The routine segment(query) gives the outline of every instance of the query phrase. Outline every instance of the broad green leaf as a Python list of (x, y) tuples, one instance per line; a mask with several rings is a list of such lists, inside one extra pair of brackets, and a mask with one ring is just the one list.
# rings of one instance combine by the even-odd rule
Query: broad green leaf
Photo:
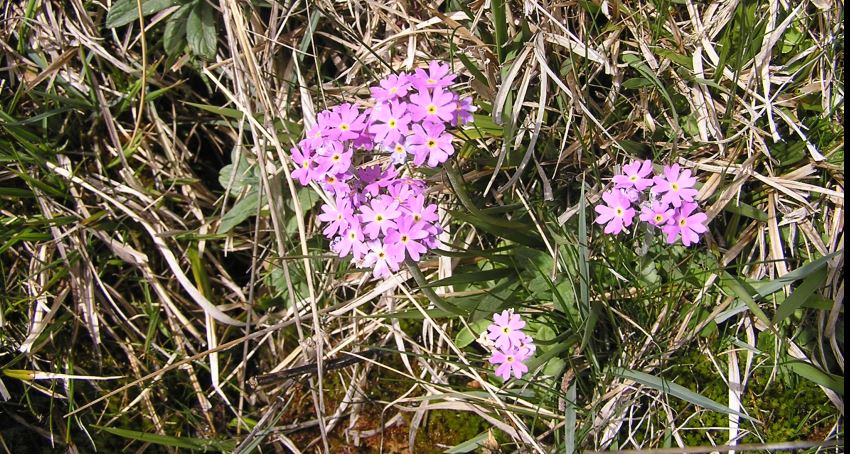
[(798, 361), (793, 361), (785, 364), (795, 373), (815, 384), (823, 386), (830, 389), (843, 396), (844, 392), (844, 377), (827, 373), (809, 363)]
[(780, 306), (776, 312), (773, 319), (774, 324), (778, 324), (797, 310), (822, 286), (825, 280), (827, 273), (825, 268), (821, 268), (816, 271), (807, 277), (802, 282)]
[[(107, 15), (106, 24), (106, 28), (114, 28), (129, 24), (131, 22), (138, 20), (138, 5), (137, 0), (116, 0), (112, 5)], [(142, 0), (142, 15), (146, 16), (153, 14), (171, 6), (178, 4), (178, 0)]]
[(745, 203), (740, 202), (736, 203), (733, 199), (723, 209), (728, 212), (742, 215), (759, 221), (766, 222), (768, 218), (767, 213), (755, 207)]
[(211, 6), (204, 0), (198, 0), (194, 5), (189, 14), (186, 26), (186, 37), (191, 51), (196, 55), (208, 60), (214, 59), (217, 47), (216, 21), (215, 12)]
[(732, 414), (751, 421), (756, 421), (756, 420), (742, 413), (735, 411), (728, 407), (680, 385), (668, 380), (649, 374), (629, 369), (616, 368), (611, 371), (617, 376), (635, 381), (649, 387), (660, 391), (671, 396), (681, 399), (703, 408), (722, 413)]
[(622, 84), (623, 89), (636, 89), (649, 87), (654, 86), (653, 82), (645, 78), (638, 77), (636, 78), (632, 78), (625, 80)]
[(119, 428), (91, 425), (95, 428), (125, 438), (138, 441), (176, 448), (183, 448), (192, 450), (207, 451), (233, 451), (236, 447), (235, 441), (230, 439), (224, 439), (220, 440), (170, 436), (149, 433)]
[(226, 213), (222, 217), (217, 230), (218, 235), (230, 232), (233, 228), (240, 224), (251, 216), (256, 214), (259, 201), (259, 192), (255, 191), (246, 195), (243, 199), (238, 202)]
[(483, 331), (485, 331), (491, 322), (489, 319), (480, 319), (462, 328), (456, 336), (455, 343), (459, 348), (463, 348), (469, 345), (478, 338)]
[(167, 20), (163, 34), (163, 46), (166, 54), (174, 56), (182, 53), (187, 44), (186, 37), (187, 20), (188, 15), (192, 8), (192, 4), (186, 4), (181, 7)]

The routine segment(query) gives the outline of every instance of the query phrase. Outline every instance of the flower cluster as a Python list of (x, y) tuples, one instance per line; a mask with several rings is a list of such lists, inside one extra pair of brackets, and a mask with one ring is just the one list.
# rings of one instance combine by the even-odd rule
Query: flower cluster
[(495, 348), (488, 362), (494, 365), (498, 364), (495, 373), (504, 380), (508, 380), (511, 375), (518, 379), (529, 370), (524, 362), (532, 357), (536, 349), (533, 339), (521, 330), (526, 326), (520, 315), (516, 314), (509, 310), (505, 310), (498, 314), (494, 314), (494, 322), (487, 327), (487, 339), (493, 342)]
[(604, 203), (594, 207), (599, 216), (594, 221), (599, 224), (606, 224), (604, 233), (617, 235), (633, 223), (637, 210), (631, 206), (636, 203), (640, 211), (639, 220), (661, 229), (666, 236), (667, 243), (674, 244), (680, 237), (683, 245), (688, 246), (699, 242), (699, 235), (707, 230), (705, 223), (708, 217), (699, 210), (695, 198), (698, 192), (694, 187), (696, 180), (691, 174), (691, 170), (681, 170), (679, 165), (665, 166), (661, 175), (654, 175), (651, 160), (631, 162), (623, 167), (623, 174), (614, 176), (613, 181), (616, 187), (602, 194)]
[[(442, 231), (438, 221), (437, 206), (426, 202), (424, 181), (403, 176), (402, 165), (409, 161), (418, 166), (434, 167), (446, 161), (455, 151), (448, 129), (471, 121), (475, 109), (470, 98), (462, 98), (449, 88), (456, 78), (447, 65), (432, 61), (427, 69), (387, 76), (371, 89), (373, 105), (363, 109), (352, 103), (341, 104), (318, 114), (316, 124), (290, 153), (296, 168), (291, 175), (303, 185), (315, 182), (334, 198), (333, 204), (324, 204), (318, 219), (324, 223), (323, 235), (332, 240), (331, 249), (341, 257), (352, 255), (357, 266), (372, 267), (374, 277), (388, 277), (407, 256), (416, 261), (427, 251), (436, 247), (437, 237)], [(388, 154), (386, 166), (377, 163), (374, 158)]]

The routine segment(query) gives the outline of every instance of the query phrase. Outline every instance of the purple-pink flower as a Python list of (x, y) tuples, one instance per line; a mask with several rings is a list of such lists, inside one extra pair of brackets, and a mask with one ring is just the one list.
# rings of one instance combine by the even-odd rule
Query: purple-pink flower
[(363, 265), (367, 267), (373, 267), (373, 276), (376, 278), (382, 278), (390, 276), (391, 271), (399, 271), (399, 264), (404, 258), (393, 254), (385, 244), (380, 240), (373, 240), (368, 243), (369, 249), (363, 260)]
[(409, 77), (405, 74), (398, 75), (390, 75), (381, 80), (377, 87), (371, 87), (370, 90), (374, 99), (379, 102), (384, 102), (401, 98), (407, 95), (410, 84)]
[(373, 121), (369, 128), (369, 132), (373, 133), (375, 142), (383, 144), (389, 148), (393, 145), (403, 140), (403, 138), (409, 131), (410, 116), (407, 112), (407, 104), (394, 101), (388, 105), (374, 113), (372, 117)]
[(422, 222), (414, 222), (410, 216), (403, 216), (397, 224), (397, 229), (390, 231), (386, 238), (387, 243), (390, 244), (389, 249), (397, 256), (404, 257), (406, 251), (412, 260), (419, 261), (421, 255), (425, 253), (428, 249), (419, 241), (428, 238), (429, 234), (425, 229), (425, 224)]
[(363, 231), (371, 239), (376, 239), (379, 234), (387, 235), (389, 229), (393, 228), (397, 228), (397, 223), (393, 220), (401, 216), (399, 204), (391, 198), (387, 197), (379, 197), (372, 200), (369, 205), (360, 206), (361, 220), (364, 225)]
[(695, 178), (691, 176), (691, 170), (680, 171), (678, 163), (673, 165), (664, 167), (663, 176), (654, 176), (654, 182), (653, 191), (657, 194), (661, 195), (661, 202), (670, 204), (675, 207), (679, 207), (685, 202), (693, 202), (698, 191), (692, 188), (696, 182)]
[(528, 372), (528, 367), (523, 363), (534, 355), (536, 348), (532, 338), (521, 330), (526, 326), (520, 315), (514, 313), (510, 310), (505, 310), (500, 313), (494, 314), (493, 321), (487, 328), (486, 339), (492, 341), (495, 348), (492, 353), (489, 362), (494, 365), (499, 365), (494, 372), (504, 380), (508, 380), (512, 376), (518, 379)]
[(605, 233), (612, 234), (618, 234), (631, 225), (636, 211), (631, 207), (631, 203), (625, 194), (620, 190), (612, 190), (604, 193), (602, 197), (604, 201), (607, 205), (596, 205), (595, 210), (599, 215), (594, 221), (599, 224), (607, 224), (604, 230)]
[(519, 315), (505, 309), (501, 314), (494, 314), (494, 323), (488, 327), (488, 337), (495, 342), (496, 348), (506, 350), (520, 347), (526, 336), (521, 330), (525, 327), (525, 323)]
[(699, 234), (706, 232), (707, 228), (704, 223), (707, 221), (707, 214), (700, 212), (694, 213), (698, 207), (697, 203), (685, 202), (675, 213), (668, 224), (662, 227), (662, 231), (667, 235), (667, 242), (671, 244), (675, 243), (677, 236), (681, 237), (682, 244), (686, 247), (699, 242), (700, 237)]
[(450, 73), (450, 69), (448, 65), (439, 62), (435, 60), (430, 62), (427, 70), (421, 68), (417, 69), (411, 79), (414, 86), (419, 90), (442, 88), (450, 86), (453, 82), (456, 76)]
[(506, 351), (500, 350), (494, 351), (489, 361), (493, 365), (499, 365), (495, 371), (496, 375), (506, 381), (511, 378), (511, 375), (518, 379), (528, 372), (528, 367), (523, 363), (527, 358), (522, 350), (518, 348), (513, 348)]
[(433, 167), (446, 161), (450, 155), (454, 154), (454, 149), (451, 142), (452, 136), (446, 132), (444, 126), (439, 123), (426, 123), (423, 125), (414, 125), (413, 134), (409, 140), (411, 150), (414, 156), (414, 165), (420, 165), (427, 161), (428, 166)]
[(441, 124), (451, 122), (457, 110), (454, 102), (452, 93), (445, 91), (441, 88), (437, 88), (432, 91), (422, 90), (417, 93), (410, 96), (410, 102), (409, 109), (412, 115), (413, 120)]
[(654, 202), (651, 206), (641, 206), (641, 213), (639, 219), (652, 225), (657, 227), (661, 227), (667, 223), (673, 216), (675, 211), (669, 205), (658, 202)]
[(653, 185), (652, 170), (652, 163), (648, 160), (643, 161), (634, 161), (623, 166), (623, 175), (615, 175), (613, 179), (616, 188), (626, 189), (633, 188), (638, 191), (642, 191)]

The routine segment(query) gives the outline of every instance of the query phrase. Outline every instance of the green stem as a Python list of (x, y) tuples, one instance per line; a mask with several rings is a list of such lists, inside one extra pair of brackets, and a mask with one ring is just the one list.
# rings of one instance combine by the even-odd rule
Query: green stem
[(422, 292), (428, 299), (432, 303), (438, 308), (448, 313), (456, 315), (467, 315), (465, 311), (447, 302), (438, 295), (429, 287), (429, 283), (424, 275), (418, 267), (418, 265), (411, 258), (406, 257), (404, 262)]

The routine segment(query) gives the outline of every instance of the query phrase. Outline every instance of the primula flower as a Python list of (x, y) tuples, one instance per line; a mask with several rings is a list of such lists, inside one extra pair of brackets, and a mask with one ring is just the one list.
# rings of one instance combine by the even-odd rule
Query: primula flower
[(411, 217), (405, 216), (397, 223), (397, 230), (390, 231), (386, 238), (386, 242), (390, 245), (388, 250), (398, 257), (403, 257), (406, 251), (412, 260), (419, 261), (421, 255), (427, 253), (427, 248), (418, 241), (426, 238), (430, 235), (425, 229), (425, 224), (422, 222), (414, 223)]
[(682, 243), (686, 247), (699, 242), (700, 237), (699, 234), (706, 232), (707, 228), (704, 224), (707, 219), (707, 214), (700, 212), (692, 214), (699, 206), (695, 203), (685, 202), (676, 212), (668, 224), (662, 227), (662, 231), (667, 235), (667, 242), (671, 244), (675, 243), (677, 236), (681, 236)]
[(293, 147), (290, 151), (293, 163), (295, 163), (296, 167), (291, 174), (293, 178), (298, 180), (301, 185), (307, 185), (311, 181), (319, 179), (327, 170), (327, 164), (321, 164), (315, 160), (313, 154), (306, 149), (303, 150), (297, 147)]
[(669, 205), (658, 202), (654, 202), (651, 206), (642, 206), (641, 209), (640, 220), (649, 223), (654, 226), (661, 227), (667, 223), (673, 216), (675, 212)]
[(505, 309), (501, 314), (494, 314), (494, 323), (488, 326), (488, 337), (494, 341), (496, 348), (506, 351), (513, 348), (517, 348), (521, 347), (527, 336), (520, 330), (526, 325), (519, 315)]
[(401, 74), (399, 75), (390, 75), (386, 77), (379, 82), (379, 86), (370, 88), (373, 98), (378, 102), (384, 102), (401, 98), (407, 95), (410, 85), (409, 77), (405, 74)]
[(361, 219), (364, 225), (363, 231), (371, 239), (376, 239), (379, 233), (385, 236), (390, 228), (397, 228), (397, 223), (393, 220), (400, 216), (399, 203), (388, 197), (379, 197), (372, 200), (368, 206), (364, 205), (360, 207)]
[(642, 191), (653, 185), (653, 180), (651, 176), (652, 172), (652, 163), (648, 160), (642, 161), (635, 161), (623, 167), (623, 175), (617, 175), (612, 178), (617, 187), (622, 189), (633, 188), (638, 191)]
[(349, 220), (349, 226), (341, 236), (337, 237), (331, 245), (331, 249), (341, 257), (345, 257), (351, 253), (356, 261), (360, 261), (369, 250), (364, 240), (364, 236), (359, 222), (355, 217)]
[(618, 234), (624, 230), (624, 228), (631, 225), (636, 211), (631, 207), (631, 203), (624, 193), (618, 190), (604, 192), (602, 197), (607, 205), (597, 205), (594, 210), (600, 215), (596, 218), (595, 222), (599, 224), (607, 224), (604, 230), (605, 233), (612, 234)]
[(449, 159), (447, 158), (455, 152), (451, 142), (452, 138), (450, 134), (446, 133), (443, 125), (439, 123), (431, 124), (426, 123), (423, 125), (416, 124), (413, 128), (413, 133), (409, 140), (411, 150), (414, 156), (414, 165), (421, 165), (427, 160), (428, 167), (434, 167)]
[(382, 278), (390, 276), (390, 271), (399, 271), (399, 262), (403, 261), (403, 256), (399, 257), (393, 254), (386, 246), (383, 242), (378, 240), (368, 242), (369, 249), (363, 260), (363, 266), (373, 266), (373, 276), (376, 278)]
[(384, 144), (388, 149), (394, 144), (401, 141), (403, 136), (407, 134), (409, 130), (410, 116), (407, 112), (407, 104), (393, 101), (386, 107), (380, 110), (372, 116), (373, 122), (369, 128), (369, 132), (373, 133), (375, 142)]
[(328, 224), (322, 232), (327, 238), (332, 238), (337, 232), (342, 233), (349, 225), (354, 218), (354, 211), (349, 200), (343, 197), (337, 197), (335, 203), (335, 207), (324, 203), (322, 207), (323, 213), (317, 217), (319, 220)]
[(437, 205), (435, 204), (425, 205), (425, 199), (424, 195), (417, 195), (417, 196), (409, 198), (404, 207), (409, 210), (411, 216), (415, 222), (424, 221), (428, 223), (433, 223), (439, 221), (439, 216), (437, 212)]
[(410, 96), (410, 102), (409, 109), (412, 115), (414, 121), (421, 121), (433, 123), (449, 123), (455, 115), (456, 109), (452, 93), (444, 91), (442, 88), (437, 88), (432, 92), (423, 89), (418, 93)]
[(437, 61), (430, 61), (427, 72), (424, 68), (418, 68), (410, 79), (414, 86), (419, 90), (442, 88), (449, 87), (457, 76), (450, 73), (450, 67)]
[(473, 112), (477, 111), (477, 106), (472, 104), (472, 98), (468, 97), (457, 99), (459, 97), (455, 96), (454, 104), (455, 110), (450, 122), (451, 126), (456, 126), (465, 124), (471, 122), (473, 119)]
[(328, 129), (328, 135), (331, 139), (340, 140), (340, 141), (358, 138), (365, 127), (364, 117), (360, 113), (358, 109), (354, 104), (346, 103), (335, 107), (330, 111), (330, 115), (326, 119), (327, 124), (322, 125)]
[(391, 159), (393, 164), (400, 165), (406, 163), (408, 153), (407, 148), (406, 142), (401, 142), (399, 141), (394, 144), (391, 150)]
[(498, 350), (494, 352), (489, 360), (490, 363), (494, 365), (499, 364), (494, 373), (506, 381), (512, 376), (518, 379), (528, 372), (528, 367), (522, 362), (527, 359), (524, 351), (519, 348), (513, 348), (506, 351)]
[(324, 146), (317, 148), (318, 155), (315, 159), (321, 164), (327, 164), (327, 172), (335, 174), (343, 173), (347, 171), (351, 165), (353, 152), (350, 148), (346, 147), (340, 143), (335, 141), (327, 141)]
[(670, 204), (677, 208), (681, 206), (683, 202), (693, 202), (698, 191), (692, 188), (697, 180), (692, 177), (690, 170), (681, 171), (678, 163), (671, 166), (664, 166), (664, 176), (655, 176), (653, 190), (657, 194), (662, 194), (661, 202)]

